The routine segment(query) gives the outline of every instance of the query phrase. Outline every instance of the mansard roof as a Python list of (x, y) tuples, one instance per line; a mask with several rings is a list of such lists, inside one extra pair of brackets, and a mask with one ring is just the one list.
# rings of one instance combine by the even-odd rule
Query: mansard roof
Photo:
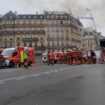
[(20, 14), (18, 15), (19, 19), (44, 19), (45, 17), (45, 15), (43, 14), (35, 14), (37, 15), (31, 14)]
[(7, 12), (5, 15), (4, 14), (2, 18), (5, 19), (14, 19), (18, 18), (17, 14), (11, 11)]
[(45, 15), (46, 14), (52, 15), (50, 14), (59, 15), (65, 15), (66, 14), (67, 15), (69, 13), (62, 11), (45, 11)]
[(83, 26), (81, 22), (77, 19), (74, 17), (69, 13), (62, 11), (46, 11), (42, 14), (37, 14), (39, 13), (35, 14), (18, 14), (14, 12), (11, 11), (7, 12), (4, 16), (3, 14), (2, 19), (40, 19), (55, 20), (70, 20), (77, 24), (81, 26)]

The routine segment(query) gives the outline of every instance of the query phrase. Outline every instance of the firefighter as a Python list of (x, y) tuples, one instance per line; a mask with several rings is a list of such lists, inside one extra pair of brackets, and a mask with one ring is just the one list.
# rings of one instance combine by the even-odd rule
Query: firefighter
[(67, 55), (67, 62), (68, 64), (72, 64), (72, 50), (68, 50)]
[(87, 53), (87, 64), (92, 64), (92, 61), (91, 50), (88, 50)]
[(53, 51), (48, 51), (47, 56), (48, 61), (48, 65), (51, 64), (53, 65), (54, 63), (54, 56)]
[(21, 52), (21, 63), (25, 66), (23, 67), (28, 68), (28, 66), (27, 61), (29, 57), (26, 51), (24, 50), (22, 51)]
[(77, 52), (77, 64), (80, 64), (81, 60), (81, 55), (80, 48)]
[(96, 55), (94, 51), (92, 49), (91, 53), (91, 57), (93, 65), (94, 64), (96, 63)]
[(77, 60), (78, 64), (82, 64), (83, 56), (83, 52), (79, 49), (77, 52)]
[(73, 65), (77, 65), (77, 52), (75, 48), (74, 49), (74, 50), (72, 54), (73, 58)]
[(81, 53), (83, 53), (82, 60), (82, 64), (86, 64), (87, 62), (87, 51), (85, 50)]
[(66, 63), (66, 52), (62, 51), (62, 63)]

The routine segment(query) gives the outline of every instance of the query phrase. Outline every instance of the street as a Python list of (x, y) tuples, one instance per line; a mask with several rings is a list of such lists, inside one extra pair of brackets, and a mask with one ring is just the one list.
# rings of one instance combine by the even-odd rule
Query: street
[(38, 62), (34, 67), (31, 67), (27, 69), (23, 68), (25, 67), (20, 68), (16, 68), (8, 69), (10, 68), (4, 69), (0, 69), (0, 105), (105, 105), (105, 99), (104, 101), (105, 93), (105, 64), (98, 64), (86, 65), (88, 64), (74, 66), (63, 64), (50, 65), (50, 66)]

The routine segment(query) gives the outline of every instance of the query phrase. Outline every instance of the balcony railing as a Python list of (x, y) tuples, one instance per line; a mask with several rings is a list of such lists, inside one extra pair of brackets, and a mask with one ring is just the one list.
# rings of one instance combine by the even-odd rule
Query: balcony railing
[(38, 39), (39, 38), (22, 38), (22, 41), (27, 42), (28, 41), (29, 42), (36, 41), (37, 43)]

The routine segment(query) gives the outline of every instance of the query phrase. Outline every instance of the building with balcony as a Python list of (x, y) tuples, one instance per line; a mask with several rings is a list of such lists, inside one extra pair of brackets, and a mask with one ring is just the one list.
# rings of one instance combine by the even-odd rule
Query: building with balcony
[(83, 26), (79, 20), (78, 20), (70, 14), (65, 12), (53, 11), (46, 11), (42, 14), (18, 14), (15, 12), (9, 11), (9, 12), (0, 17), (0, 47), (7, 48), (7, 47), (24, 46), (34, 47), (37, 50), (46, 51), (44, 50), (50, 49), (54, 50), (59, 49), (59, 50), (66, 49), (75, 48), (77, 47), (82, 48), (82, 41), (84, 32), (83, 27)]
[(83, 47), (84, 49), (95, 50), (99, 49), (100, 47), (99, 41), (100, 33), (95, 31), (96, 30), (94, 30), (90, 28), (86, 28), (85, 30), (84, 28), (84, 32), (83, 43)]

